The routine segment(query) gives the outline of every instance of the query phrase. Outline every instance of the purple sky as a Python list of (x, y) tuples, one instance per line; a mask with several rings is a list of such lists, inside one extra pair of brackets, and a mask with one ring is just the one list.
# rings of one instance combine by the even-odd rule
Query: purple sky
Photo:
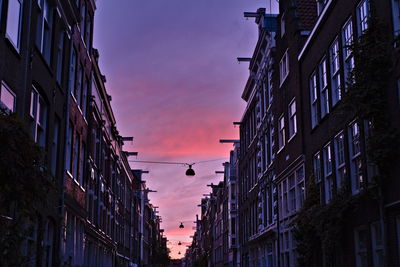
[[(107, 78), (107, 90), (112, 96), (112, 104), (120, 133), (124, 136), (134, 136), (134, 143), (124, 145), (124, 150), (140, 152), (137, 160), (192, 162), (213, 159), (222, 160), (194, 165), (196, 176), (190, 179), (184, 175), (186, 169), (184, 166), (156, 165), (132, 163), (130, 167), (151, 171), (144, 177), (149, 187), (159, 192), (150, 194), (151, 202), (159, 208), (163, 221), (162, 225), (170, 242), (171, 255), (174, 259), (184, 255), (185, 245), (178, 246), (177, 241), (189, 242), (195, 215), (199, 213), (198, 205), (203, 194), (210, 191), (206, 184), (211, 182), (216, 183), (223, 178), (215, 174), (215, 170), (223, 170), (222, 163), (228, 158), (231, 145), (218, 143), (221, 138), (238, 138), (238, 128), (233, 127), (232, 122), (240, 120), (245, 104), (240, 98), (248, 75), (248, 63), (237, 64), (236, 57), (250, 57), (256, 42), (257, 34), (257, 27), (253, 19), (246, 20), (243, 16), (243, 11), (255, 11), (260, 7), (266, 7), (269, 12), (269, 0), (102, 0), (97, 2), (97, 10), (95, 21), (94, 46), (99, 49), (101, 71)], [(185, 225), (184, 229), (177, 228), (182, 220)], [(273, 9), (277, 4), (275, 0), (271, 0)]]

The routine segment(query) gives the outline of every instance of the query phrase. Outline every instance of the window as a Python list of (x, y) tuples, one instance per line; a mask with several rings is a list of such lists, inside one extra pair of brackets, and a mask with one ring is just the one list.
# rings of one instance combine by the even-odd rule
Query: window
[(284, 219), (289, 216), (293, 214), (302, 207), (304, 201), (305, 195), (304, 174), (304, 170), (303, 166), (292, 173), (285, 179), (280, 183), (278, 188), (279, 194), (279, 208), (281, 216), (280, 219)]
[(331, 144), (329, 144), (324, 147), (323, 152), (324, 171), (325, 193), (325, 199), (326, 203), (329, 203), (333, 196), (333, 189), (332, 170), (332, 157)]
[(284, 146), (285, 144), (285, 125), (284, 116), (282, 115), (279, 120), (278, 123), (278, 145), (280, 151)]
[(58, 148), (59, 138), (60, 124), (60, 120), (56, 117), (54, 122), (53, 137), (51, 152), (51, 172), (54, 177), (56, 175), (58, 158)]
[[(71, 52), (70, 62), (69, 77), (69, 90), (73, 95), (75, 92), (75, 88), (76, 70), (76, 64), (77, 56), (75, 48), (72, 47)], [(72, 46), (72, 41), (71, 44)]]
[(395, 37), (399, 36), (400, 32), (400, 0), (392, 0), (392, 11), (393, 23), (394, 35)]
[(340, 72), (339, 51), (339, 44), (338, 39), (336, 39), (331, 46), (329, 52), (330, 56), (331, 78), (331, 87), (332, 93), (331, 91), (332, 99), (332, 106), (334, 106), (341, 98), (341, 81)]
[(64, 42), (65, 34), (66, 33), (62, 32), (59, 37), (57, 51), (57, 63), (56, 78), (58, 83), (61, 84), (62, 82), (63, 76), (62, 78), (63, 72), (64, 54)]
[(315, 177), (316, 182), (319, 183), (321, 180), (321, 175), (322, 177), (321, 170), (321, 156), (319, 152), (318, 152), (314, 155), (313, 160), (313, 169)]
[(296, 186), (295, 179), (295, 175), (294, 173), (288, 177), (288, 192), (289, 190), (288, 199), (288, 210), (290, 214), (296, 211)]
[(16, 97), (14, 93), (13, 92), (4, 81), (1, 82), (0, 95), (0, 107), (1, 109), (5, 109), (6, 111), (15, 112), (16, 106)]
[(87, 47), (89, 51), (91, 47), (91, 26), (92, 22), (91, 18), (89, 14), (87, 14), (86, 19), (86, 27), (85, 25), (86, 32), (85, 41), (86, 47)]
[(329, 0), (317, 0), (317, 11), (318, 15), (320, 15), (324, 9), (328, 1)]
[(302, 167), (295, 172), (296, 176), (296, 193), (297, 205), (296, 210), (299, 210), (303, 205), (305, 197), (305, 191), (304, 172), (304, 168)]
[(66, 168), (71, 174), (72, 168), (71, 164), (72, 166), (73, 144), (73, 140), (74, 128), (72, 122), (70, 122), (68, 128), (68, 132), (66, 148), (66, 160), (67, 160), (66, 164)]
[(384, 246), (382, 230), (381, 224), (379, 221), (371, 224), (372, 244), (372, 248), (373, 262), (374, 262), (373, 266), (376, 267), (383, 267), (384, 265)]
[(268, 93), (268, 107), (272, 104), (273, 98), (273, 87), (272, 74), (272, 70), (269, 70), (268, 73), (268, 79), (267, 83)]
[(309, 84), (310, 88), (309, 87), (310, 92), (310, 96), (311, 112), (311, 125), (313, 129), (316, 125), (317, 125), (319, 120), (318, 113), (318, 108), (317, 104), (318, 100), (317, 89), (317, 77), (315, 73), (313, 73), (310, 78)]
[(80, 14), (80, 30), (81, 36), (83, 41), (85, 42), (85, 36), (86, 30), (85, 32), (86, 15), (86, 6), (84, 5), (82, 5), (80, 11), (81, 11)]
[(351, 82), (350, 80), (351, 76), (350, 74), (354, 67), (354, 57), (352, 54), (351, 46), (353, 43), (353, 24), (351, 18), (350, 18), (344, 26), (342, 30), (342, 42), (343, 50), (342, 54), (343, 54), (344, 67), (345, 89), (346, 91), (347, 83)]
[(349, 130), (349, 145), (350, 161), (351, 167), (350, 165), (351, 188), (352, 194), (356, 194), (360, 191), (363, 180), (363, 174), (362, 170), (363, 166), (360, 149), (360, 130), (359, 125), (356, 121), (350, 125)]
[(338, 189), (342, 187), (344, 180), (345, 182), (346, 171), (345, 160), (344, 139), (344, 135), (345, 134), (341, 133), (335, 137), (334, 142), (335, 159), (336, 175), (336, 184)]
[(54, 224), (52, 221), (48, 219), (46, 223), (43, 241), (43, 265), (41, 265), (45, 267), (49, 267), (53, 266), (53, 255), (54, 245), (55, 229)]
[(82, 144), (80, 156), (80, 161), (79, 166), (80, 168), (79, 173), (79, 177), (80, 179), (78, 181), (81, 186), (84, 186), (85, 178), (85, 168), (86, 146), (84, 142), (82, 142)]
[(400, 104), (400, 79), (398, 79), (397, 82), (397, 94), (398, 104)]
[(368, 234), (367, 229), (363, 228), (365, 227), (361, 227), (355, 230), (355, 250), (356, 256), (355, 254), (356, 262), (356, 267), (367, 267), (368, 265), (367, 247), (368, 245)]
[(297, 132), (297, 125), (296, 108), (296, 103), (295, 98), (289, 105), (289, 111), (288, 109), (289, 119), (289, 138), (292, 138)]
[(289, 66), (288, 51), (286, 51), (281, 60), (279, 65), (280, 67), (280, 84), (282, 85), (288, 75), (289, 71)]
[(82, 86), (83, 72), (83, 68), (81, 64), (79, 64), (77, 72), (76, 82), (74, 95), (75, 97), (75, 99), (80, 108), (83, 106), (81, 106), (82, 102)]
[(52, 38), (53, 16), (53, 10), (50, 6), (49, 0), (38, 0), (39, 4), (40, 13), (38, 19), (36, 34), (36, 44), (44, 57), (47, 63), (50, 64), (51, 54), (52, 48), (51, 50)]
[(319, 66), (319, 75), (320, 95), (321, 117), (323, 117), (329, 113), (329, 96), (327, 82), (327, 64), (326, 59), (323, 59)]
[(367, 0), (362, 0), (358, 6), (357, 9), (357, 22), (358, 34), (360, 37), (363, 33), (368, 27), (369, 11), (370, 13), (369, 6), (369, 1)]
[(35, 219), (28, 219), (27, 224), (27, 231), (26, 240), (24, 240), (23, 254), (26, 258), (27, 263), (26, 267), (32, 267), (36, 266), (37, 253), (38, 243), (38, 225)]
[(9, 0), (8, 3), (7, 19), (6, 32), (6, 36), (11, 42), (18, 51), (19, 51), (20, 47), (21, 30), (22, 20), (22, 14), (23, 0)]
[(33, 120), (31, 123), (31, 133), (34, 140), (37, 143), (41, 146), (44, 147), (46, 143), (46, 138), (47, 116), (47, 107), (45, 102), (42, 96), (38, 92), (34, 86), (31, 92), (31, 98), (30, 115)]
[(280, 22), (280, 29), (281, 39), (285, 33), (285, 14), (282, 14)]
[(74, 161), (73, 168), (73, 174), (74, 178), (78, 183), (79, 181), (79, 167), (80, 149), (80, 136), (77, 132), (75, 135), (74, 153), (73, 157)]

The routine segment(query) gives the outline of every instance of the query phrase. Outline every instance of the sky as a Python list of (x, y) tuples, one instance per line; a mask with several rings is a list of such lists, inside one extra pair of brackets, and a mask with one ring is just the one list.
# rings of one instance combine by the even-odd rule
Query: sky
[[(233, 122), (240, 121), (246, 103), (240, 98), (249, 74), (248, 63), (238, 64), (236, 57), (251, 57), (257, 40), (257, 26), (252, 19), (245, 19), (242, 13), (246, 11), (254, 12), (260, 7), (265, 7), (269, 13), (271, 1), (272, 12), (276, 11), (277, 0), (99, 0), (95, 17), (94, 36), (94, 47), (98, 49), (100, 54), (100, 69), (107, 79), (106, 87), (112, 98), (112, 105), (117, 122), (117, 127), (122, 136), (134, 136), (134, 142), (126, 142), (123, 150), (139, 152), (138, 157), (131, 157), (130, 160), (180, 162), (189, 163), (209, 161), (193, 165), (196, 175), (192, 177), (185, 177), (186, 166), (180, 165), (171, 165), (136, 163), (131, 163), (132, 169), (141, 169), (150, 171), (144, 177), (149, 188), (158, 192), (150, 194), (151, 204), (158, 206), (159, 214), (162, 218), (162, 226), (168, 239), (172, 258), (181, 258), (191, 241), (196, 214), (200, 215), (200, 199), (211, 190), (206, 184), (217, 183), (223, 179), (222, 175), (214, 173), (223, 169), (222, 163), (228, 160), (232, 144), (219, 144), (219, 139), (238, 139), (239, 129), (233, 126)], [(181, 221), (186, 228), (178, 228)], [(178, 246), (179, 240), (183, 244)]]

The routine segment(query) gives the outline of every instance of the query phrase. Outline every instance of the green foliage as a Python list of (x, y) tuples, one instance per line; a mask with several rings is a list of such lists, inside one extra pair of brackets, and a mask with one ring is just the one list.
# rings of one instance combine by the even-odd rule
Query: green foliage
[(21, 256), (21, 247), (24, 240), (32, 231), (29, 227), (29, 222), (35, 220), (38, 206), (44, 199), (51, 185), (46, 178), (44, 170), (43, 154), (41, 148), (32, 141), (24, 125), (24, 122), (15, 115), (7, 115), (0, 112), (0, 215), (0, 266), (23, 266), (27, 259)]
[(387, 175), (387, 171), (395, 158), (399, 157), (400, 137), (398, 129), (391, 127), (391, 121), (388, 117), (388, 91), (390, 79), (392, 75), (392, 63), (390, 51), (393, 51), (391, 43), (387, 41), (388, 32), (382, 23), (373, 17), (369, 24), (369, 28), (351, 48), (355, 59), (355, 67), (351, 73), (350, 78), (347, 83), (348, 91), (344, 96), (342, 107), (354, 113), (356, 117), (361, 120), (370, 122), (370, 131), (367, 144), (368, 161), (377, 166), (380, 174), (376, 181), (381, 184)]
[[(352, 114), (361, 121), (369, 122), (369, 132), (367, 140), (367, 158), (370, 164), (375, 165), (378, 169), (378, 176), (374, 177), (379, 189), (384, 182), (388, 174), (389, 166), (399, 157), (400, 137), (399, 131), (391, 126), (388, 109), (388, 91), (390, 79), (392, 75), (391, 45), (387, 40), (388, 33), (383, 25), (373, 18), (369, 22), (369, 28), (351, 47), (355, 62), (355, 66), (347, 83), (347, 90), (341, 102), (342, 114)], [(379, 201), (380, 196), (375, 189), (366, 189), (363, 193), (352, 197), (345, 185), (328, 205), (320, 205), (319, 188), (312, 177), (307, 180), (307, 198), (303, 207), (298, 213), (294, 222), (295, 227), (294, 234), (296, 240), (300, 266), (321, 266), (322, 262), (327, 266), (338, 266), (337, 253), (340, 249), (345, 228), (348, 224), (347, 217), (358, 208), (359, 204), (367, 199), (374, 199)]]

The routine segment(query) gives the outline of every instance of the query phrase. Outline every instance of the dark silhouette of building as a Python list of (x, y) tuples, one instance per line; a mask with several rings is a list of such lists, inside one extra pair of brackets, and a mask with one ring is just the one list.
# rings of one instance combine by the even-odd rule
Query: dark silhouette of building
[(38, 207), (39, 215), (28, 223), (32, 230), (21, 249), (21, 256), (29, 257), (29, 266), (137, 266), (144, 263), (156, 266), (159, 259), (168, 260), (166, 242), (160, 227), (160, 218), (146, 196), (149, 191), (141, 177), (141, 172), (130, 170), (128, 158), (132, 153), (123, 150), (123, 143), (132, 139), (120, 135), (116, 127), (116, 122), (111, 105), (111, 97), (107, 92), (105, 84), (106, 79), (98, 67), (99, 52), (92, 47), (93, 31), (93, 20), (96, 8), (96, 0), (64, 1), (43, 0), (33, 1), (9, 0), (0, 2), (0, 106), (24, 119), (34, 141), (43, 148), (50, 181), (55, 189), (50, 191), (43, 206)]

